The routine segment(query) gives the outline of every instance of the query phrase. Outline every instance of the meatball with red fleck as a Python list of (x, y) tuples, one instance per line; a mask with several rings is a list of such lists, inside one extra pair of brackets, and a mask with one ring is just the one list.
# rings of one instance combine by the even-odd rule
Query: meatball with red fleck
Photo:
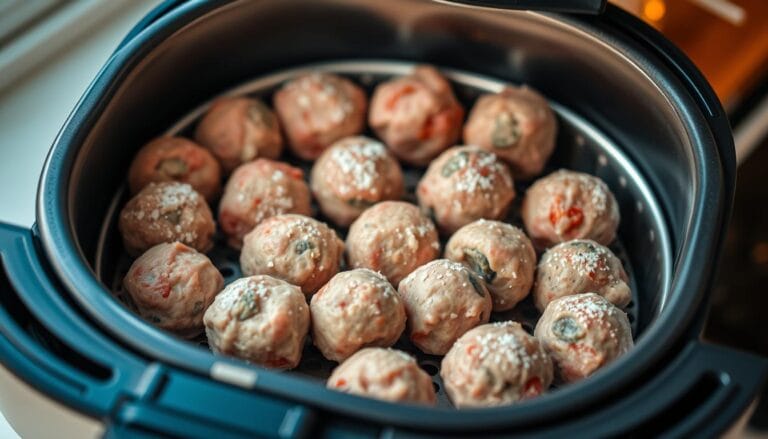
[(524, 198), (521, 215), (526, 229), (534, 244), (540, 248), (547, 248), (558, 243), (575, 239), (590, 239), (602, 245), (609, 245), (615, 238), (620, 219), (618, 204), (613, 194), (608, 187), (600, 178), (584, 173), (567, 170), (559, 170), (536, 181), (528, 190)]
[(465, 333), (453, 346), (441, 362), (441, 375), (447, 392), (453, 403), (459, 408), (507, 405), (538, 396), (547, 390), (553, 380), (553, 366), (552, 361), (539, 340), (528, 334), (517, 322), (508, 321), (479, 326)]
[(241, 164), (260, 158), (277, 159), (282, 151), (283, 141), (280, 126), (274, 113), (260, 100), (246, 97), (223, 97), (213, 103), (197, 126), (195, 133), (195, 140), (209, 149), (220, 162), (226, 173), (230, 173)]
[(630, 325), (626, 314), (603, 297), (593, 293), (580, 294), (565, 296), (550, 302), (536, 326), (534, 334), (542, 343), (551, 356), (560, 377), (566, 382), (573, 382), (586, 378), (627, 352), (633, 347), (633, 343)]
[(444, 150), (458, 141), (460, 136), (464, 111), (454, 95), (449, 82), (432, 66), (423, 65), (415, 68), (412, 74), (390, 80), (377, 86), (373, 94), (369, 116), (369, 125), (388, 146), (399, 159), (414, 165), (425, 165)]
[(134, 262), (123, 280), (123, 285), (136, 309), (141, 316), (158, 327), (184, 337), (194, 337), (203, 331), (203, 315), (223, 286), (223, 277), (206, 256), (179, 242), (155, 245)]
[(274, 105), (284, 129), (290, 150), (297, 156), (306, 160), (315, 160), (325, 149), (336, 141), (345, 137), (359, 134), (363, 131), (367, 106), (367, 97), (361, 88), (349, 80), (330, 73), (315, 72), (300, 76), (286, 83), (274, 96)]
[(399, 164), (382, 143), (366, 137), (356, 136), (343, 139), (335, 143), (321, 155), (312, 168), (310, 183), (312, 191), (319, 204), (321, 211), (335, 223), (341, 226), (348, 226), (366, 209), (381, 201), (398, 199), (403, 196), (404, 188), (403, 175)]
[(284, 281), (265, 275), (257, 275), (236, 280), (219, 293), (204, 315), (204, 324), (209, 345), (215, 353), (234, 356), (265, 367), (280, 369), (290, 369), (296, 367), (300, 361), (305, 338), (308, 332), (310, 321), (310, 314), (304, 296), (299, 288)]
[(418, 185), (416, 194), (423, 211), (431, 213), (440, 230), (446, 234), (451, 234), (460, 228), (476, 220), (483, 219), (499, 220), (505, 217), (515, 196), (515, 191), (512, 177), (506, 165), (498, 159), (496, 155), (475, 146), (463, 146), (449, 149), (432, 162)]
[(201, 252), (206, 252), (213, 247), (213, 236), (215, 232), (215, 225), (211, 211), (203, 197), (188, 184), (173, 182), (150, 183), (128, 202), (121, 211), (118, 226), (127, 252), (134, 257), (160, 243), (179, 241)]
[(587, 240), (574, 240), (559, 244), (547, 250), (542, 256), (537, 272), (533, 293), (534, 304), (542, 312), (552, 300), (568, 295), (592, 292), (599, 294), (618, 307), (623, 308), (631, 301), (631, 291), (628, 284), (628, 277), (619, 259), (607, 248), (593, 241)]
[(464, 142), (479, 146), (496, 154), (510, 166), (516, 178), (527, 179), (540, 174), (546, 162), (554, 151), (557, 126), (554, 114), (545, 98), (534, 90), (525, 86), (521, 87), (508, 86), (499, 93), (483, 95), (477, 101), (470, 113), (464, 129)]
[(365, 348), (350, 357), (334, 370), (327, 382), (327, 387), (339, 391), (392, 402), (431, 405), (436, 404), (436, 395), (429, 375), (420, 368), (413, 357), (401, 351), (381, 348)]
[(220, 165), (209, 151), (189, 140), (179, 137), (161, 137), (151, 141), (142, 148), (135, 157), (129, 169), (128, 180), (130, 190), (132, 194), (136, 194), (151, 182), (177, 182), (189, 184), (209, 202), (213, 201), (219, 194), (221, 189), (221, 172)]
[(219, 219), (222, 229), (227, 236), (229, 245), (237, 249), (241, 248), (243, 237), (266, 218), (285, 213), (294, 213), (304, 215), (311, 215), (310, 196), (309, 188), (303, 179), (303, 171), (287, 164), (266, 159), (258, 159), (242, 165), (235, 170), (228, 181), (219, 208)]

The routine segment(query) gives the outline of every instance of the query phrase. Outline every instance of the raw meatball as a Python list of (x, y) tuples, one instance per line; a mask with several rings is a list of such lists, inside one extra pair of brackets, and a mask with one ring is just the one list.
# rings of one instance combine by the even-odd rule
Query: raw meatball
[(217, 293), (222, 289), (224, 280), (220, 273), (206, 256), (179, 242), (155, 245), (133, 263), (123, 281), (123, 285), (140, 315), (158, 327), (175, 333), (183, 337), (194, 337), (203, 331), (203, 314), (213, 301)]
[(210, 152), (191, 141), (180, 137), (160, 137), (146, 144), (135, 157), (129, 169), (128, 180), (131, 193), (136, 194), (147, 185), (152, 182), (170, 182), (175, 181), (189, 184), (209, 202), (213, 201), (219, 194), (221, 189), (221, 170), (219, 164)]
[(284, 280), (301, 288), (304, 294), (309, 295), (314, 293), (339, 271), (340, 264), (343, 257), (344, 247), (343, 241), (327, 225), (309, 217), (293, 214), (281, 214), (264, 220), (245, 237), (240, 260), (241, 269), (245, 275), (265, 274)]
[(358, 136), (343, 139), (337, 142), (324, 152), (314, 165), (311, 174), (311, 189), (323, 213), (339, 226), (349, 226), (367, 208), (381, 201), (399, 199), (404, 193), (403, 175), (398, 162), (389, 153), (383, 144), (367, 137)]
[(456, 143), (459, 139), (464, 111), (451, 90), (450, 84), (433, 66), (418, 66), (410, 75), (390, 80), (377, 86), (373, 94), (369, 116), (369, 125), (388, 146), (399, 159), (414, 165), (425, 165), (446, 148)]
[(384, 201), (366, 210), (350, 227), (346, 242), (348, 261), (353, 268), (367, 268), (382, 273), (395, 287), (406, 276), (418, 267), (438, 257), (440, 248), (438, 235), (434, 224), (413, 205), (405, 202), (393, 201)]
[(203, 197), (195, 191), (189, 184), (173, 182), (149, 183), (126, 204), (121, 212), (118, 227), (122, 235), (125, 248), (131, 256), (137, 256), (157, 244), (178, 241), (190, 246), (201, 252), (206, 252), (213, 247), (213, 236), (215, 232), (215, 225), (211, 211)]
[(362, 89), (349, 80), (333, 74), (316, 72), (304, 75), (287, 82), (274, 96), (274, 105), (285, 131), (291, 151), (300, 158), (307, 160), (315, 160), (332, 143), (344, 137), (358, 134), (363, 131), (367, 106), (367, 99)]
[(554, 149), (557, 127), (554, 114), (545, 98), (531, 88), (509, 86), (497, 94), (488, 94), (480, 97), (471, 111), (464, 129), (464, 143), (476, 145), (495, 153), (510, 166), (516, 178), (527, 179), (540, 174)]
[(607, 185), (599, 178), (583, 173), (567, 170), (560, 170), (536, 181), (529, 189), (523, 201), (522, 216), (526, 229), (534, 244), (540, 248), (547, 248), (557, 243), (575, 239), (590, 239), (607, 246), (614, 240), (620, 219), (617, 201)]
[(444, 355), (459, 337), (473, 327), (488, 322), (492, 307), (491, 297), (483, 281), (464, 265), (445, 259), (440, 259), (419, 267), (401, 282), (397, 290), (405, 305), (407, 316), (407, 331), (412, 342), (425, 353), (436, 355)]
[(309, 310), (304, 297), (299, 288), (284, 281), (265, 275), (257, 275), (236, 280), (219, 293), (204, 315), (204, 322), (209, 345), (214, 352), (238, 357), (250, 362), (271, 368), (288, 369), (296, 367), (299, 363), (310, 320)]
[(497, 323), (481, 325), (467, 332), (455, 343), (443, 360), (441, 366), (441, 375), (447, 392), (452, 401), (458, 408), (495, 406), (512, 404), (522, 400), (537, 397), (548, 389), (553, 379), (553, 368), (552, 361), (539, 340), (530, 335), (517, 322), (507, 321)]
[(197, 126), (195, 133), (195, 139), (202, 145), (206, 146), (220, 161), (226, 173), (229, 173), (241, 164), (251, 161), (258, 157), (273, 159), (278, 158), (283, 149), (283, 141), (278, 120), (272, 111), (259, 100), (245, 97), (223, 97), (214, 102)]
[(432, 162), (417, 187), (417, 196), (422, 209), (432, 213), (437, 224), (443, 233), (451, 234), (463, 226), (481, 218), (490, 219), (501, 219), (505, 217), (515, 196), (514, 184), (508, 168), (494, 154), (473, 146), (463, 146), (449, 149)]
[(283, 213), (294, 213), (304, 215), (311, 215), (309, 188), (303, 179), (303, 172), (299, 169), (280, 162), (264, 159), (259, 159), (242, 165), (235, 170), (227, 183), (219, 208), (219, 219), (222, 229), (227, 236), (229, 245), (237, 249), (241, 247), (244, 236), (265, 219)]
[(451, 260), (465, 264), (473, 270), (485, 281), (492, 298), (494, 311), (502, 311), (511, 309), (528, 295), (533, 283), (536, 264), (536, 253), (528, 237), (517, 227), (498, 221), (479, 220), (463, 227), (456, 232), (447, 243), (445, 257)]
[(630, 325), (626, 314), (603, 297), (593, 293), (566, 296), (553, 300), (547, 307), (536, 326), (534, 334), (542, 343), (551, 356), (560, 377), (566, 382), (575, 382), (591, 375), (596, 371), (625, 353), (633, 347)]
[(575, 240), (556, 245), (545, 252), (539, 264), (533, 294), (535, 305), (542, 312), (552, 300), (569, 295), (593, 292), (602, 296), (615, 305), (622, 308), (626, 306), (631, 300), (631, 293), (628, 283), (628, 277), (619, 259), (607, 248), (593, 241), (587, 240)]
[(338, 274), (312, 297), (310, 307), (312, 318), (312, 340), (327, 359), (341, 362), (363, 347), (388, 347), (396, 342), (405, 328), (405, 309), (395, 290), (382, 275), (367, 269), (356, 269)]
[(388, 401), (432, 405), (436, 403), (436, 395), (429, 375), (418, 366), (414, 358), (401, 351), (381, 348), (365, 348), (356, 353), (335, 369), (327, 381), (327, 387), (333, 389), (344, 392)]

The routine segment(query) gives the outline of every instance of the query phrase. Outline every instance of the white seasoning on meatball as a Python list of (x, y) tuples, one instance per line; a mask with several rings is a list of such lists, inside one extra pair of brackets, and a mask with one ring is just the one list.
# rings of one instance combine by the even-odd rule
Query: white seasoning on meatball
[(327, 387), (339, 391), (392, 402), (431, 405), (436, 404), (436, 395), (429, 375), (420, 368), (413, 357), (401, 351), (381, 348), (365, 348), (354, 354), (335, 369), (327, 381)]
[(483, 281), (472, 271), (462, 264), (444, 259), (438, 259), (418, 268), (399, 283), (398, 292), (405, 305), (407, 316), (407, 331), (412, 342), (425, 353), (436, 355), (444, 355), (458, 338), (471, 328), (488, 322), (492, 308), (491, 297)]
[(522, 400), (537, 397), (548, 389), (553, 379), (553, 368), (552, 361), (539, 340), (528, 334), (517, 322), (508, 321), (479, 326), (465, 333), (453, 346), (441, 362), (441, 375), (447, 392), (452, 401), (458, 408), (495, 406), (512, 404)]
[(325, 224), (309, 217), (295, 214), (281, 214), (266, 219), (257, 226), (245, 237), (240, 259), (240, 264), (244, 275), (266, 274), (281, 279), (300, 287), (306, 296), (313, 294), (338, 272), (343, 256), (344, 244), (334, 231)]
[(219, 293), (204, 315), (204, 322), (209, 345), (215, 353), (234, 356), (265, 367), (280, 369), (290, 369), (296, 367), (299, 363), (310, 321), (310, 313), (303, 294), (299, 288), (284, 281), (265, 275), (257, 275), (236, 280)]
[(508, 168), (494, 154), (474, 146), (463, 146), (449, 149), (432, 162), (417, 187), (417, 195), (421, 209), (432, 213), (435, 221), (442, 232), (451, 234), (463, 226), (479, 219), (504, 219), (515, 196), (513, 180)]
[(539, 175), (554, 150), (557, 128), (555, 116), (546, 99), (534, 90), (526, 86), (519, 87), (507, 86), (500, 93), (483, 95), (479, 98), (471, 111), (467, 122), (464, 127), (464, 141), (495, 153), (510, 166), (516, 178), (526, 179)]
[(631, 291), (628, 284), (628, 277), (619, 259), (607, 248), (591, 240), (574, 240), (559, 244), (547, 250), (543, 255), (539, 264), (533, 291), (533, 296), (536, 307), (542, 312), (552, 300), (568, 295), (594, 292), (604, 297), (616, 306), (623, 308), (631, 301)]
[(337, 274), (312, 297), (310, 308), (312, 319), (312, 340), (327, 359), (341, 362), (363, 347), (389, 347), (397, 341), (404, 329), (406, 319), (405, 308), (395, 290), (383, 275), (367, 269), (357, 269)]
[(175, 182), (149, 183), (125, 205), (120, 215), (118, 227), (122, 235), (125, 248), (130, 255), (137, 256), (159, 243), (179, 241), (201, 252), (206, 252), (213, 247), (213, 236), (215, 232), (215, 225), (211, 211), (204, 198), (188, 184)]
[(446, 246), (445, 258), (467, 265), (484, 280), (492, 296), (494, 312), (512, 309), (529, 294), (533, 284), (536, 265), (536, 253), (528, 237), (518, 228), (502, 222), (482, 219), (462, 227), (451, 237)]
[(225, 191), (219, 206), (219, 220), (223, 231), (228, 237), (228, 244), (237, 249), (241, 248), (244, 236), (265, 219), (284, 213), (293, 213), (311, 216), (310, 193), (301, 170), (284, 163), (265, 159), (258, 159), (240, 166), (234, 171), (226, 185)]
[(630, 350), (633, 346), (630, 324), (625, 313), (601, 296), (593, 293), (586, 293), (561, 297), (550, 302), (536, 326), (534, 334), (542, 343), (551, 356), (560, 377), (566, 382), (575, 382), (591, 375), (604, 366)]
[(425, 165), (441, 152), (458, 141), (461, 131), (461, 123), (465, 112), (454, 95), (449, 82), (433, 66), (423, 65), (415, 68), (411, 74), (384, 82), (376, 87), (372, 98), (369, 116), (369, 125), (399, 159), (414, 165)]
[(194, 337), (203, 331), (203, 315), (223, 286), (223, 277), (206, 256), (179, 242), (158, 244), (136, 259), (123, 280), (123, 285), (137, 311), (142, 317), (160, 328), (184, 337)]
[(406, 276), (418, 267), (438, 257), (440, 248), (437, 231), (433, 223), (412, 204), (396, 201), (384, 201), (366, 210), (350, 227), (346, 242), (348, 261), (352, 268), (367, 268), (382, 273), (395, 287)]
[(319, 204), (321, 211), (335, 223), (341, 226), (348, 226), (366, 209), (381, 201), (398, 199), (403, 196), (404, 188), (403, 177), (400, 165), (381, 142), (362, 136), (355, 136), (339, 140), (323, 153), (313, 166), (310, 181), (312, 191)]
[(527, 190), (521, 211), (526, 230), (534, 243), (538, 248), (546, 248), (558, 243), (574, 239), (589, 239), (607, 246), (614, 240), (620, 219), (618, 205), (614, 196), (606, 184), (597, 177), (584, 173), (562, 169), (538, 180)]

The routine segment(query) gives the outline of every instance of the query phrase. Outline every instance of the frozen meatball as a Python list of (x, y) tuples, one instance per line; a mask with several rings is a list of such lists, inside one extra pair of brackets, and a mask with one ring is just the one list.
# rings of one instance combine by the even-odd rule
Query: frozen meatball
[(508, 168), (494, 154), (473, 146), (464, 146), (449, 149), (432, 162), (417, 187), (416, 195), (423, 210), (430, 212), (441, 231), (447, 234), (451, 234), (463, 226), (479, 219), (501, 219), (505, 217), (515, 196), (513, 180)]
[(118, 227), (122, 235), (125, 248), (130, 255), (137, 256), (155, 245), (162, 243), (179, 241), (201, 252), (206, 252), (213, 247), (213, 236), (216, 228), (211, 211), (203, 197), (194, 190), (189, 184), (173, 182), (150, 183), (129, 201), (121, 211)]
[(158, 327), (185, 337), (194, 337), (203, 331), (203, 315), (223, 286), (223, 277), (206, 256), (179, 242), (157, 244), (134, 261), (123, 281), (123, 287), (141, 316)]
[(534, 244), (540, 248), (546, 248), (558, 243), (575, 239), (589, 239), (606, 246), (614, 240), (620, 219), (618, 205), (614, 196), (606, 184), (599, 178), (588, 174), (567, 170), (559, 170), (537, 181), (529, 188), (523, 201), (522, 216), (526, 229)]
[(615, 305), (622, 308), (626, 306), (631, 300), (631, 293), (628, 283), (628, 277), (619, 259), (607, 248), (593, 241), (587, 240), (574, 240), (559, 244), (551, 248), (544, 253), (539, 264), (533, 294), (535, 305), (542, 312), (552, 300), (568, 295), (592, 292), (599, 294)]
[(221, 170), (219, 164), (210, 152), (191, 141), (180, 137), (160, 137), (146, 144), (135, 157), (130, 167), (128, 177), (129, 187), (132, 194), (136, 194), (147, 185), (152, 182), (177, 182), (186, 183), (206, 198), (209, 203), (219, 195), (221, 188)]
[(633, 343), (630, 325), (626, 314), (603, 297), (593, 293), (566, 296), (553, 300), (547, 307), (536, 326), (534, 334), (540, 340), (552, 358), (559, 376), (566, 382), (575, 382), (591, 375), (596, 371), (625, 353), (633, 347)]
[(296, 367), (300, 360), (305, 338), (309, 328), (310, 320), (309, 310), (304, 297), (299, 288), (284, 281), (265, 275), (257, 275), (236, 280), (219, 293), (204, 315), (205, 329), (209, 345), (215, 353), (236, 356), (252, 363), (271, 368), (288, 369)]
[(367, 106), (367, 99), (362, 89), (349, 80), (333, 74), (316, 72), (300, 76), (286, 83), (274, 96), (274, 105), (285, 131), (291, 151), (300, 158), (307, 160), (314, 160), (330, 145), (336, 141), (345, 137), (358, 134), (363, 131)]
[(373, 94), (369, 116), (369, 125), (388, 146), (399, 159), (414, 165), (425, 165), (446, 148), (456, 143), (459, 139), (464, 111), (454, 95), (448, 82), (433, 66), (419, 66), (409, 75), (390, 80), (377, 86)]
[(456, 342), (441, 362), (441, 375), (447, 392), (453, 403), (459, 408), (507, 405), (538, 396), (547, 390), (553, 380), (553, 366), (552, 361), (539, 340), (530, 335), (517, 322), (508, 321), (482, 325), (467, 332)]
[(389, 347), (397, 341), (404, 329), (406, 317), (404, 306), (391, 284), (380, 274), (367, 269), (357, 269), (337, 274), (312, 297), (310, 307), (312, 318), (312, 340), (327, 359), (341, 362), (363, 347)]
[(404, 190), (403, 175), (399, 164), (382, 143), (366, 137), (359, 136), (341, 139), (324, 152), (312, 168), (310, 183), (312, 191), (323, 213), (339, 226), (348, 226), (367, 208), (381, 201), (388, 200), (396, 200), (402, 197)]
[(492, 301), (484, 281), (468, 268), (462, 264), (444, 259), (439, 259), (422, 266), (414, 271), (399, 284), (398, 292), (405, 305), (407, 316), (407, 331), (412, 342), (425, 353), (436, 355), (444, 355), (459, 337), (473, 327), (488, 322), (492, 308)]
[(303, 172), (299, 169), (280, 162), (264, 159), (258, 159), (242, 165), (235, 170), (227, 183), (219, 208), (219, 219), (222, 229), (227, 236), (229, 245), (237, 249), (241, 247), (244, 236), (265, 219), (283, 213), (294, 213), (304, 215), (311, 215), (310, 196), (309, 188), (303, 179)]
[(259, 100), (245, 97), (223, 97), (214, 102), (197, 126), (195, 133), (195, 139), (210, 150), (220, 161), (226, 173), (229, 173), (241, 164), (251, 161), (258, 157), (272, 159), (277, 159), (283, 149), (283, 141), (279, 123), (273, 112)]
[(366, 210), (350, 227), (346, 243), (348, 261), (352, 268), (367, 268), (382, 273), (395, 287), (406, 276), (418, 267), (438, 257), (440, 248), (438, 235), (434, 224), (413, 205), (405, 202), (393, 201), (384, 201)]
[(533, 284), (536, 261), (536, 253), (528, 237), (517, 227), (498, 221), (479, 220), (461, 228), (451, 238), (446, 245), (445, 258), (465, 264), (477, 273), (485, 281), (492, 298), (494, 311), (502, 311), (511, 309), (528, 295)]
[(314, 293), (338, 272), (343, 256), (344, 244), (334, 231), (325, 224), (309, 217), (295, 214), (281, 214), (264, 220), (245, 237), (240, 259), (241, 269), (245, 275), (265, 274), (284, 280), (301, 288), (305, 295), (310, 295)]
[(353, 355), (334, 370), (327, 383), (327, 387), (343, 392), (387, 401), (431, 405), (436, 404), (436, 395), (429, 375), (418, 366), (414, 358), (403, 352), (391, 349), (377, 348), (365, 348)]
[(480, 97), (472, 109), (464, 128), (464, 143), (476, 145), (495, 153), (510, 166), (516, 178), (527, 179), (540, 174), (554, 149), (557, 127), (554, 114), (545, 98), (531, 88), (510, 86), (496, 94), (488, 94)]

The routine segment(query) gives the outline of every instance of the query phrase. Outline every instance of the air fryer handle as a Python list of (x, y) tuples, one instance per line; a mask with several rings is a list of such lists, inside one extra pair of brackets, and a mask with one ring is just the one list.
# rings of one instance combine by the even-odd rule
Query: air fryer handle
[(596, 15), (601, 14), (604, 10), (608, 0), (437, 0), (446, 3), (452, 3), (503, 10), (527, 10), (548, 12), (569, 13)]

